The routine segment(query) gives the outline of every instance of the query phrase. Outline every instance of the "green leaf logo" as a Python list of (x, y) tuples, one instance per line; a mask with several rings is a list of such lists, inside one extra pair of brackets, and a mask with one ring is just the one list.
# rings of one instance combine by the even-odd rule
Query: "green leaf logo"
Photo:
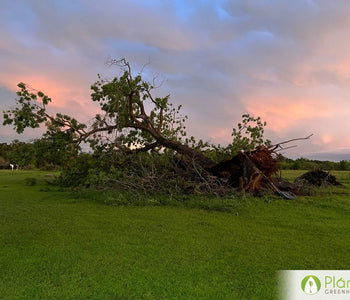
[(318, 293), (321, 287), (321, 282), (319, 278), (313, 275), (309, 275), (305, 277), (304, 277), (301, 283), (301, 287), (304, 293), (309, 295), (313, 295)]

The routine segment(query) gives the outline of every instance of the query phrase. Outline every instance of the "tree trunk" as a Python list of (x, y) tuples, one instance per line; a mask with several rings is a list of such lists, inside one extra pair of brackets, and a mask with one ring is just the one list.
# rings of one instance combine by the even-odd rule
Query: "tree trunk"
[(202, 167), (202, 168), (207, 169), (211, 168), (217, 164), (209, 158), (205, 156), (202, 152), (196, 150), (186, 145), (180, 143), (176, 141), (170, 140), (161, 136), (159, 136), (155, 138), (159, 144), (167, 148), (169, 148), (176, 151), (181, 154), (186, 156)]

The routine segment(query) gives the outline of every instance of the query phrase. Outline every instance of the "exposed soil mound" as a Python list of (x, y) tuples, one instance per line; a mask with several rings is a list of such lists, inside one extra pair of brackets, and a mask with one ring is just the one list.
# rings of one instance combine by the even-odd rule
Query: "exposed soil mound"
[(243, 190), (251, 192), (260, 188), (263, 179), (271, 179), (271, 177), (279, 168), (279, 160), (273, 155), (273, 151), (263, 146), (260, 146), (255, 149), (250, 151), (242, 151), (231, 158), (223, 161), (208, 170), (211, 173), (222, 178), (229, 178), (230, 186), (239, 187)]
[(285, 183), (287, 182), (280, 180), (274, 180), (273, 177), (280, 168), (278, 155), (273, 150), (264, 146), (260, 146), (250, 151), (241, 151), (236, 155), (229, 159), (223, 161), (208, 170), (212, 174), (220, 178), (226, 178), (231, 186), (237, 187), (242, 191), (258, 194), (267, 188), (272, 189), (274, 192), (287, 199), (293, 199), (297, 197), (292, 191), (291, 184), (286, 188)]

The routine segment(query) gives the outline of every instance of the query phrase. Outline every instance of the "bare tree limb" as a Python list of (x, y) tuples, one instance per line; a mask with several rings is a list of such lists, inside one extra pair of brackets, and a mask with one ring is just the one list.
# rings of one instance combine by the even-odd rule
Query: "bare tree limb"
[(296, 141), (302, 140), (306, 140), (311, 138), (313, 135), (314, 134), (310, 134), (309, 136), (302, 138), (295, 138), (290, 140), (284, 141), (280, 143), (270, 146), (269, 149), (272, 149), (273, 151), (277, 149), (278, 148), (286, 149), (282, 147), (281, 146), (281, 145)]

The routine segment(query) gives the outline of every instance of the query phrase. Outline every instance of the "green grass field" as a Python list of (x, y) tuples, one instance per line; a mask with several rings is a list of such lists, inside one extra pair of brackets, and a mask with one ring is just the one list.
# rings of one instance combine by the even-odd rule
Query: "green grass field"
[[(276, 299), (278, 289), (278, 270), (311, 269), (350, 269), (349, 251), (350, 241), (350, 172), (333, 172), (345, 186), (319, 189), (311, 196), (300, 197), (290, 202), (274, 196), (260, 198), (224, 199), (214, 201), (232, 202), (232, 212), (221, 212), (187, 207), (153, 205), (137, 206), (124, 206), (106, 205), (89, 197), (77, 196), (70, 191), (46, 184), (45, 172), (25, 171), (0, 171), (0, 299)], [(283, 175), (292, 180), (299, 171), (283, 171)]]

